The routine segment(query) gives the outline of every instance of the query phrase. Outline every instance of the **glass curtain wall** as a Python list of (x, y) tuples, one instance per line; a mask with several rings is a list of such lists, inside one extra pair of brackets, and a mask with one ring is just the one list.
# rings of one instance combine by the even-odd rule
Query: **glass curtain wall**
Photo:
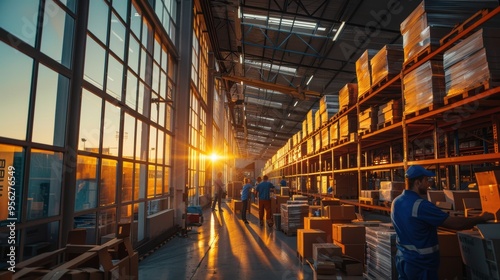
[[(94, 0), (88, 2), (45, 0), (5, 0), (0, 3), (0, 96), (0, 231), (0, 246), (6, 246), (9, 233), (8, 223), (16, 219), (17, 262), (59, 247), (63, 215), (72, 212), (74, 217), (72, 227), (87, 229), (87, 244), (97, 244), (104, 236), (113, 234), (117, 222), (131, 222), (135, 225), (149, 215), (168, 209), (169, 201), (173, 130), (176, 71), (177, 64), (171, 53), (176, 42), (165, 38), (176, 33), (176, 1), (154, 1), (155, 16), (143, 13), (143, 7), (150, 1)], [(147, 237), (144, 229), (133, 225), (132, 239), (137, 242)], [(74, 201), (68, 204), (74, 208), (68, 210), (63, 197), (70, 187), (75, 194)], [(79, 22), (87, 22), (84, 42), (77, 38), (76, 33), (82, 30)], [(64, 176), (74, 176), (76, 184), (72, 186), (63, 184)], [(77, 112), (69, 112), (68, 107), (75, 102), (80, 105)], [(79, 58), (75, 51), (80, 45), (85, 47)], [(6, 264), (5, 255), (1, 254), (0, 269)], [(88, 18), (82, 18), (82, 7), (88, 10)], [(68, 123), (74, 113), (78, 122)], [(82, 70), (75, 68), (79, 59)], [(9, 202), (16, 207), (8, 209)]]

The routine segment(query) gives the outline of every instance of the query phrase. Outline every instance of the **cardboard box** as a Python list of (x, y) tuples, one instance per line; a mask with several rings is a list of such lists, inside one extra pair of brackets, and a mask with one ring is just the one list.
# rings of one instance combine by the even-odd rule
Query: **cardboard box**
[(325, 217), (305, 217), (304, 220), (304, 229), (318, 229), (324, 231), (326, 234), (326, 242), (332, 243), (331, 242), (333, 241), (332, 236), (332, 222), (329, 218)]
[(355, 206), (353, 205), (330, 205), (325, 207), (325, 216), (332, 220), (333, 222), (344, 221), (350, 221), (356, 219), (355, 210)]
[(332, 243), (317, 243), (313, 244), (313, 259), (315, 262), (321, 260), (330, 260), (343, 257), (342, 256), (342, 250), (339, 246)]
[(303, 264), (307, 258), (312, 258), (313, 256), (312, 252), (314, 243), (326, 243), (326, 233), (323, 231), (315, 229), (297, 229), (297, 252), (302, 259)]
[(438, 231), (438, 239), (440, 251), (440, 256), (445, 257), (460, 257), (461, 255), (457, 234), (455, 233), (444, 231)]
[(314, 264), (316, 273), (319, 275), (335, 275), (336, 273), (336, 267), (334, 262), (330, 261), (315, 261)]
[(464, 211), (463, 198), (478, 198), (479, 196), (479, 192), (475, 191), (461, 191), (443, 190), (445, 197), (445, 198), (447, 202), (451, 202), (453, 206), (453, 210), (460, 211)]
[(427, 199), (431, 202), (435, 204), (439, 201), (444, 202), (446, 201), (446, 199), (443, 191), (441, 190), (428, 190), (427, 193)]
[(338, 242), (344, 244), (364, 244), (366, 240), (366, 233), (364, 225), (350, 224), (333, 224), (332, 227), (333, 235), (333, 239)]
[(342, 262), (342, 265), (341, 270), (345, 272), (348, 276), (359, 276), (363, 275), (364, 270), (363, 265), (363, 263), (357, 260), (344, 258)]
[(343, 244), (337, 241), (334, 241), (334, 244), (339, 246), (342, 250), (343, 254), (353, 258), (363, 263), (365, 262), (365, 244)]
[(462, 259), (464, 263), (470, 270), (473, 279), (500, 279), (500, 274), (498, 269), (500, 265), (500, 239), (483, 239), (481, 235), (478, 231), (466, 230), (468, 231), (461, 231), (457, 232), (459, 240)]
[(482, 210), (496, 214), (496, 220), (500, 219), (499, 215), (500, 195), (500, 169), (491, 167), (486, 169), (479, 170), (475, 172), (478, 185), (479, 194), (481, 201)]

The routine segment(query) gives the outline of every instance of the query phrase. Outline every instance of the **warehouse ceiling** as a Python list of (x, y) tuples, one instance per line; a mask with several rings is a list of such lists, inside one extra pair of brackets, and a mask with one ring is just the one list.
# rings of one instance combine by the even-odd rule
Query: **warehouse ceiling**
[(356, 83), (355, 62), (366, 49), (380, 50), (385, 44), (403, 44), (399, 25), (421, 1), (369, 0), (341, 0), (331, 1), (309, 0), (209, 0), (201, 3), (221, 79), (225, 83), (241, 158), (268, 160), (295, 134), (302, 129), (302, 124), (308, 111), (319, 106), (319, 99), (325, 95), (338, 95), (338, 91), (347, 83)]

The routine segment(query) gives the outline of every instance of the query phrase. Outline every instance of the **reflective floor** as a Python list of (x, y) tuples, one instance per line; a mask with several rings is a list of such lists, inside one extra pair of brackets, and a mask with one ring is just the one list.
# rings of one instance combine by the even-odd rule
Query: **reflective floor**
[[(224, 204), (222, 212), (213, 212), (209, 209), (204, 210), (204, 223), (199, 227), (193, 227), (186, 237), (176, 236), (156, 251), (142, 260), (139, 264), (139, 279), (266, 279), (313, 279), (313, 273), (308, 264), (301, 264), (296, 252), (296, 236), (287, 236), (282, 232), (266, 226), (259, 227), (254, 208), (248, 218), (250, 224), (245, 224), (241, 221), (239, 213), (235, 214)], [(360, 277), (337, 275), (336, 279), (363, 279)]]

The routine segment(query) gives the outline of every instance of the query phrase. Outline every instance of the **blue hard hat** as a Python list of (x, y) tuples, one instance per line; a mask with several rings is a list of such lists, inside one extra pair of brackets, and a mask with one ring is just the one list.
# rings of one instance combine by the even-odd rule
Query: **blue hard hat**
[(410, 179), (416, 178), (422, 176), (432, 177), (436, 175), (435, 174), (419, 165), (413, 165), (408, 168), (405, 174), (406, 177)]

